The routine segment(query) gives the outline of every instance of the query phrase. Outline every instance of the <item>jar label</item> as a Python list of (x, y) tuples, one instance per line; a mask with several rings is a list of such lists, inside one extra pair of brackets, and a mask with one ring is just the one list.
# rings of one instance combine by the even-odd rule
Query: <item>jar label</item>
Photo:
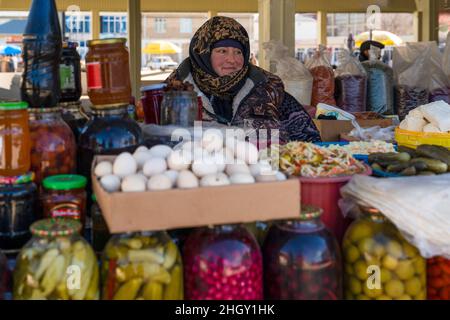
[(53, 218), (69, 218), (79, 220), (81, 219), (81, 211), (77, 205), (68, 203), (64, 203), (66, 204), (61, 204), (56, 206), (50, 210), (50, 217)]
[(102, 80), (101, 75), (101, 63), (99, 62), (93, 62), (91, 63), (87, 63), (87, 82), (88, 90), (96, 89), (100, 89), (103, 88)]
[(71, 65), (60, 64), (60, 86), (62, 90), (76, 90), (75, 83), (74, 67)]

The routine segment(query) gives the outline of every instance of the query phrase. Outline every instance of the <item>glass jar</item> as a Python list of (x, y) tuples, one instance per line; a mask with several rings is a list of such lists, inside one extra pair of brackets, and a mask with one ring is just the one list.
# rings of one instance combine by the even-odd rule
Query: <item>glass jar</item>
[(198, 119), (198, 100), (196, 92), (192, 91), (169, 91), (164, 93), (164, 95), (161, 106), (161, 125), (176, 125), (184, 127), (190, 127), (194, 126), (194, 122)]
[(178, 248), (165, 231), (159, 232), (143, 232), (114, 235), (106, 246), (103, 257), (102, 269), (103, 291), (103, 299), (112, 300), (183, 300), (183, 268)]
[(81, 102), (79, 101), (74, 102), (60, 103), (59, 105), (62, 109), (62, 118), (69, 126), (71, 128), (77, 142), (81, 133), (85, 126), (89, 118), (82, 110)]
[(87, 193), (88, 191), (88, 205), (91, 206), (91, 198), (92, 192), (90, 180), (91, 167), (94, 156), (99, 155), (117, 155), (123, 152), (133, 152), (142, 142), (142, 132), (138, 123), (129, 118), (126, 107), (102, 110), (93, 109), (90, 120), (88, 121), (79, 138), (78, 151), (78, 173), (88, 178)]
[(44, 218), (69, 218), (79, 220), (82, 225), (82, 230), (84, 230), (86, 215), (86, 193), (85, 189), (87, 184), (87, 180), (84, 176), (76, 175), (57, 175), (48, 177), (43, 180), (43, 193), (41, 197)]
[(256, 221), (258, 222), (250, 223), (246, 223), (245, 226), (253, 235), (256, 239), (261, 248), (263, 244), (269, 230), (269, 229), (273, 223), (269, 221), (267, 222), (260, 221)]
[(40, 184), (44, 178), (48, 176), (62, 174), (68, 174), (75, 173), (76, 169), (76, 145), (75, 138), (69, 126), (62, 120), (60, 108), (52, 108), (50, 109), (30, 109), (30, 122), (31, 150), (31, 169), (36, 175), (36, 183)]
[(141, 89), (142, 96), (141, 99), (144, 115), (144, 119), (146, 124), (159, 124), (161, 117), (161, 106), (164, 95), (164, 89), (167, 85), (164, 83), (160, 83), (143, 87)]
[(78, 101), (82, 95), (81, 78), (81, 69), (80, 56), (77, 50), (78, 43), (74, 42), (64, 42), (62, 48), (61, 60), (59, 70), (60, 76), (60, 80), (61, 96), (59, 101), (62, 102)]
[(30, 168), (30, 133), (29, 131), (27, 103), (22, 102), (16, 103), (0, 103), (0, 176), (17, 176), (27, 173)]
[(343, 240), (345, 298), (350, 300), (354, 299), (359, 300), (392, 300), (422, 300), (426, 299), (426, 262), (417, 249), (407, 242), (396, 227), (376, 209), (362, 207), (362, 217), (353, 222), (347, 231)]
[(125, 105), (130, 102), (131, 94), (131, 86), (129, 60), (129, 53), (126, 47), (126, 38), (115, 38), (111, 39), (94, 40), (88, 41), (89, 50), (86, 56), (87, 82), (87, 89), (90, 100), (94, 106), (111, 107)]
[(92, 197), (91, 215), (92, 221), (92, 233), (91, 237), (92, 239), (92, 243), (94, 250), (98, 255), (102, 253), (107, 243), (111, 239), (111, 235), (102, 214), (100, 207), (97, 202), (95, 194), (93, 194)]
[(450, 260), (446, 259), (442, 257), (435, 257), (427, 260), (427, 296), (429, 300), (450, 300)]
[(97, 300), (99, 296), (99, 269), (95, 254), (92, 249), (79, 233), (81, 226), (79, 222), (72, 219), (59, 218), (41, 220), (36, 222), (31, 226), (32, 238), (21, 251), (17, 258), (17, 264), (13, 274), (13, 299), (18, 300), (33, 300), (37, 299), (52, 300)]
[(7, 292), (9, 280), (9, 271), (7, 263), (7, 259), (5, 255), (3, 254), (1, 250), (0, 251), (0, 300), (4, 300), (5, 298), (5, 293)]
[(342, 299), (342, 262), (339, 245), (335, 237), (324, 225), (320, 220), (322, 209), (310, 206), (304, 206), (299, 219), (276, 222), (269, 230), (263, 248), (265, 295), (265, 299), (276, 300), (337, 300)]
[(262, 271), (262, 257), (260, 249), (255, 239), (243, 225), (223, 225), (219, 226), (201, 228), (192, 232), (187, 239), (183, 249), (183, 258), (185, 269), (185, 297), (189, 300), (261, 300), (263, 296)]
[(8, 181), (0, 181), (0, 248), (7, 251), (15, 251), (20, 250), (31, 237), (29, 229), (32, 223), (39, 219), (38, 212), (36, 209), (37, 203), (37, 187), (33, 182), (34, 176), (31, 172), (30, 174), (20, 177), (9, 178)]

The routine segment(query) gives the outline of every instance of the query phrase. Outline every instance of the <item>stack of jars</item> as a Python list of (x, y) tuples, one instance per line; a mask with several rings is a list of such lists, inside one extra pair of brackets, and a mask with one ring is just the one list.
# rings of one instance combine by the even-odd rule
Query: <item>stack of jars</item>
[(37, 188), (33, 182), (34, 178), (34, 174), (30, 171), (30, 136), (28, 118), (27, 104), (22, 102), (20, 103), (1, 103), (0, 106), (0, 248), (6, 250), (16, 250), (21, 248), (30, 238), (29, 227), (38, 218), (35, 209), (37, 197)]

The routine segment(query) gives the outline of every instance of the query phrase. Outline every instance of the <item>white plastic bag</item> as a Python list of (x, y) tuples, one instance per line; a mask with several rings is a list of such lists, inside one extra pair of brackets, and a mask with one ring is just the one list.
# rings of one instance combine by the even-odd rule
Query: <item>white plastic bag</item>
[(436, 256), (442, 256), (450, 259), (450, 174), (443, 175), (397, 178), (393, 179), (379, 179), (360, 175), (354, 176), (350, 182), (340, 190), (344, 201), (339, 202), (343, 215), (355, 214), (355, 205), (363, 205), (373, 207), (381, 211), (400, 231), (407, 240), (417, 247), (425, 258), (430, 258)]
[(276, 74), (282, 79), (285, 86), (285, 91), (290, 94), (303, 105), (311, 106), (311, 98), (313, 82), (313, 78), (307, 68), (298, 60), (288, 55), (288, 48), (279, 41), (272, 40), (272, 41), (263, 44), (263, 46), (269, 58), (276, 66)]

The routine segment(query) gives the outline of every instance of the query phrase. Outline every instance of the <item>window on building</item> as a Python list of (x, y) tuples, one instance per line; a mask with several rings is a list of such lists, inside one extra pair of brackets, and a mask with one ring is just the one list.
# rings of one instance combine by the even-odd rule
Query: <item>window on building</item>
[(166, 18), (155, 18), (154, 23), (155, 21), (155, 31), (158, 33), (166, 33), (166, 31), (167, 23)]
[(180, 33), (192, 33), (192, 19), (190, 18), (180, 18)]
[(103, 36), (107, 35), (113, 37), (117, 35), (123, 35), (127, 33), (127, 18), (126, 13), (120, 14), (107, 14), (105, 13), (100, 15), (100, 32)]

